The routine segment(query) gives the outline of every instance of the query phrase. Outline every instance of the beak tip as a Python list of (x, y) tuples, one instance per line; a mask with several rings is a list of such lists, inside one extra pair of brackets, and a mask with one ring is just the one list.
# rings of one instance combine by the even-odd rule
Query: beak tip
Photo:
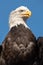
[(31, 10), (29, 15), (31, 16), (32, 14)]

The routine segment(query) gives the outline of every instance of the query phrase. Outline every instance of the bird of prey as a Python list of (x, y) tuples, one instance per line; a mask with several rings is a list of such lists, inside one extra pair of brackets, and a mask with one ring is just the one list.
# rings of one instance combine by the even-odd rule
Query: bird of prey
[(2, 45), (0, 45), (0, 65), (6, 65), (5, 62), (4, 58), (2, 56)]
[(38, 50), (38, 54), (34, 63), (32, 64), (35, 65), (43, 65), (43, 37), (38, 37), (37, 42)]
[(4, 59), (7, 65), (32, 65), (34, 61), (37, 54), (37, 49), (36, 38), (28, 26), (27, 27), (26, 20), (31, 16), (31, 12), (27, 7), (23, 6), (21, 6), (11, 12), (9, 18), (9, 25), (10, 29), (3, 42), (2, 43), (2, 48), (3, 46), (2, 52), (3, 56), (2, 56)]

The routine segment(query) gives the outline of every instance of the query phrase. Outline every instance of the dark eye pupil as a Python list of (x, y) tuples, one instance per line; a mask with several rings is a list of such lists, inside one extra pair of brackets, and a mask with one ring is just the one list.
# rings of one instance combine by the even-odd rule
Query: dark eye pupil
[(20, 10), (20, 12), (23, 12), (23, 10)]

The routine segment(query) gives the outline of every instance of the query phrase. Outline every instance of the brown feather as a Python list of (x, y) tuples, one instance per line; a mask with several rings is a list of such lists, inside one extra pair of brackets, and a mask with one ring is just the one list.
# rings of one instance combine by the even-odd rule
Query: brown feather
[(26, 27), (22, 25), (18, 25), (18, 27), (14, 26), (16, 27), (14, 27), (10, 30), (2, 44), (3, 48), (3, 57), (6, 61), (7, 65), (17, 65), (15, 64), (23, 65), (27, 65), (27, 64), (31, 65), (34, 61), (36, 54), (36, 48), (37, 50), (36, 43), (36, 39), (34, 35), (30, 30), (31, 29), (25, 28)]

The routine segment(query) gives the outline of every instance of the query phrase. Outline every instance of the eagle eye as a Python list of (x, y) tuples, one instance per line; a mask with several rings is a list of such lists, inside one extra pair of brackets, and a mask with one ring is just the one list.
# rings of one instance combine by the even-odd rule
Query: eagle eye
[(23, 12), (23, 10), (20, 10), (20, 12)]

